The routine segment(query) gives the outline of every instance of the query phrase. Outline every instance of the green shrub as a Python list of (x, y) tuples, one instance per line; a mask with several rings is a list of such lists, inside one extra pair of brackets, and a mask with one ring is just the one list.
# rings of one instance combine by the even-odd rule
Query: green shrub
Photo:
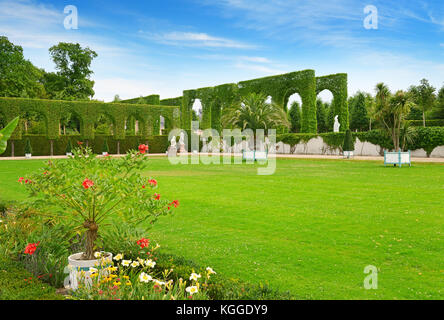
[(104, 139), (103, 147), (102, 148), (102, 152), (105, 153), (109, 153), (109, 148), (108, 144), (107, 139)]
[(352, 137), (351, 131), (348, 129), (345, 134), (344, 142), (342, 147), (343, 151), (354, 151), (354, 140)]
[[(434, 127), (432, 126), (440, 127), (444, 127), (444, 119), (435, 119), (431, 120), (426, 120), (426, 127)], [(410, 120), (409, 123), (412, 126), (419, 127), (423, 127), (423, 120)]]
[(72, 153), (72, 146), (71, 139), (68, 138), (68, 142), (65, 150), (65, 153)]
[(26, 141), (24, 151), (25, 154), (32, 154), (32, 148), (31, 143), (29, 138), (27, 138)]

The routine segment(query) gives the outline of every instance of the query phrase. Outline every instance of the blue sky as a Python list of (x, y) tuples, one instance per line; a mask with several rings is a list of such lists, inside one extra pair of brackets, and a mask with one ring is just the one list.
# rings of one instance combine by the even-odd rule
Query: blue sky
[[(38, 66), (54, 70), (47, 49), (60, 41), (77, 42), (96, 51), (99, 55), (93, 64), (96, 98), (108, 101), (116, 94), (128, 98), (157, 93), (163, 98), (181, 96), (182, 90), (221, 84), (305, 69), (315, 69), (318, 76), (346, 71), (349, 75), (349, 95), (359, 90), (372, 92), (376, 82), (385, 81), (392, 90), (404, 89), (426, 77), (436, 88), (444, 85), (444, 0), (427, 1), (413, 0), (402, 1), (306, 0), (251, 0), (117, 1), (113, 0), (79, 1), (0, 0), (0, 34), (8, 36), (11, 41), (22, 46), (26, 57)], [(76, 5), (79, 16), (79, 29), (66, 31), (63, 24), (65, 17), (63, 10), (66, 5)], [(378, 30), (364, 29), (365, 5), (374, 5), (378, 10)], [(329, 93), (321, 93), (324, 99), (330, 99)]]

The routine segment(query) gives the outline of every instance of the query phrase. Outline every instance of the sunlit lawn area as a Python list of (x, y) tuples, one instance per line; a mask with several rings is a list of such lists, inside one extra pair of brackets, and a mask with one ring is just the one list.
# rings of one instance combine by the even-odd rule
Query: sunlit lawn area
[[(155, 177), (159, 183), (159, 193), (168, 199), (176, 198), (180, 200), (180, 206), (174, 216), (161, 218), (149, 233), (149, 238), (159, 241), (164, 251), (183, 256), (205, 266), (210, 265), (219, 273), (251, 282), (266, 282), (276, 289), (289, 290), (296, 298), (370, 299), (444, 298), (444, 261), (442, 252), (444, 247), (444, 164), (415, 164), (410, 168), (384, 167), (381, 162), (360, 161), (278, 159), (276, 174), (269, 176), (258, 176), (255, 165), (171, 165), (166, 158), (151, 159), (147, 176)], [(40, 167), (42, 162), (38, 160), (22, 161), (0, 161), (0, 200), (22, 200), (27, 197), (16, 179)], [(378, 290), (363, 289), (364, 269), (368, 264), (379, 268)]]

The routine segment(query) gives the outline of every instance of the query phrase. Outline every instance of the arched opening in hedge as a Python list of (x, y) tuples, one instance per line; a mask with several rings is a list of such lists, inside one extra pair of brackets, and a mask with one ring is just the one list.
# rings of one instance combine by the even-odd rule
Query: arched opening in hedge
[(107, 135), (111, 136), (114, 135), (115, 120), (108, 114), (106, 113), (99, 113), (96, 118), (94, 124), (94, 129), (96, 134), (100, 134)]
[(316, 113), (317, 121), (318, 133), (331, 132), (333, 131), (334, 119), (336, 115), (338, 115), (333, 105), (334, 97), (333, 93), (328, 89), (324, 89), (317, 94), (316, 105)]
[(202, 119), (202, 103), (200, 99), (195, 99), (193, 103), (192, 110), (192, 121), (199, 121), (199, 123)]
[(22, 124), (23, 132), (25, 134), (47, 134), (47, 120), (46, 115), (42, 112), (34, 110), (23, 110), (20, 115), (20, 120)]
[(80, 134), (81, 129), (82, 125), (82, 120), (80, 116), (75, 112), (67, 112), (63, 114), (62, 113), (59, 124), (59, 134), (62, 135), (71, 135)]
[(284, 109), (288, 112), (288, 116), (290, 124), (290, 128), (289, 131), (293, 133), (300, 133), (301, 131), (302, 119), (302, 99), (299, 94), (300, 93), (293, 93), (293, 94), (289, 96), (286, 105), (284, 105)]

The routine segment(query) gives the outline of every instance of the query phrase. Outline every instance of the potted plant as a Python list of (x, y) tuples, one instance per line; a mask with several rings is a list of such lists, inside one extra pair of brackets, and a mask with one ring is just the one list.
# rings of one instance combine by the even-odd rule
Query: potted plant
[(72, 146), (71, 139), (68, 139), (68, 144), (67, 144), (65, 152), (67, 156), (72, 156)]
[(345, 136), (343, 146), (343, 157), (349, 159), (353, 157), (354, 153), (354, 142), (353, 140), (351, 131), (348, 129), (345, 134)]
[(30, 139), (28, 138), (26, 138), (25, 148), (24, 150), (25, 154), (25, 158), (27, 159), (31, 159), (32, 155), (32, 147), (30, 141)]
[(0, 131), (0, 154), (4, 153), (7, 147), (7, 142), (10, 137), (17, 126), (19, 121), (19, 117), (16, 117), (15, 119), (8, 124), (1, 130)]
[(89, 277), (90, 268), (100, 265), (103, 259), (109, 261), (113, 256), (109, 253), (97, 254), (100, 250), (98, 243), (99, 230), (108, 228), (112, 223), (127, 224), (132, 228), (152, 226), (160, 216), (170, 214), (179, 204), (178, 200), (170, 201), (162, 199), (154, 190), (157, 186), (157, 181), (151, 178), (147, 178), (140, 173), (145, 167), (148, 158), (144, 156), (147, 150), (145, 145), (140, 145), (138, 151), (130, 150), (125, 157), (113, 159), (106, 157), (97, 157), (89, 147), (82, 147), (73, 150), (73, 156), (68, 160), (59, 160), (51, 161), (39, 172), (29, 177), (20, 179), (33, 195), (37, 197), (36, 204), (43, 202), (48, 212), (52, 212), (55, 220), (74, 222), (84, 238), (83, 251), (72, 254), (68, 259), (70, 269), (71, 289), (77, 289), (77, 280), (81, 274), (84, 281), (91, 281)]
[(107, 139), (105, 139), (102, 147), (102, 154), (103, 156), (107, 156), (109, 152), (109, 147), (107, 141)]

